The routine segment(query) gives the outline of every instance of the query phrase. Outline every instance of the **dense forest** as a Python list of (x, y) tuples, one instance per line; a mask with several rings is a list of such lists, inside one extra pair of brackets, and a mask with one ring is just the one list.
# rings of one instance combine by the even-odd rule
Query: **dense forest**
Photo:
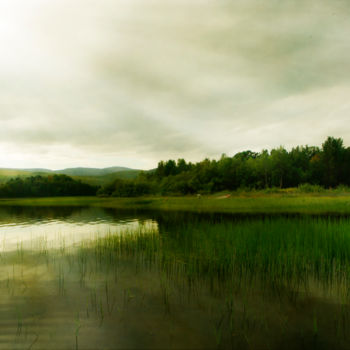
[(328, 137), (321, 147), (309, 146), (298, 146), (288, 151), (283, 147), (269, 150), (263, 150), (259, 153), (250, 151), (244, 151), (236, 154), (232, 157), (223, 154), (219, 160), (206, 159), (197, 163), (187, 162), (183, 159), (163, 161), (159, 162), (157, 167), (154, 171), (142, 172), (136, 180), (119, 180), (99, 189), (98, 194), (112, 196), (125, 197), (149, 194), (178, 194), (211, 193), (224, 190), (278, 188), (298, 187), (303, 184), (317, 185), (327, 188), (332, 188), (342, 185), (350, 186), (350, 147), (345, 147), (341, 138)]
[(0, 197), (35, 197), (96, 195), (104, 196), (131, 197), (151, 194), (164, 195), (182, 195), (198, 193), (211, 193), (226, 190), (233, 191), (241, 189), (247, 190), (256, 189), (286, 188), (310, 185), (326, 188), (334, 188), (340, 185), (350, 186), (350, 147), (345, 147), (341, 138), (328, 137), (321, 147), (309, 146), (298, 146), (288, 151), (283, 147), (259, 152), (245, 151), (238, 153), (231, 157), (224, 154), (217, 160), (206, 159), (197, 163), (186, 162), (184, 159), (160, 161), (156, 169), (149, 171), (141, 172), (135, 180), (118, 179), (107, 185), (99, 188), (73, 179), (66, 175), (56, 174), (45, 176), (18, 177), (11, 179), (4, 184), (0, 185)]
[(24, 178), (17, 177), (8, 181), (0, 186), (0, 197), (39, 197), (62, 196), (78, 196), (95, 195), (98, 188), (78, 181), (77, 181), (66, 175), (50, 175), (48, 176), (35, 176)]

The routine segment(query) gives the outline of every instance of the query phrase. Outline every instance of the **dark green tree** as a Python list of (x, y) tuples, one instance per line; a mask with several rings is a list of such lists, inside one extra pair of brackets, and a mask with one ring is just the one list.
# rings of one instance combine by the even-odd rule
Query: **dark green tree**
[(289, 155), (285, 148), (281, 146), (281, 147), (272, 150), (271, 153), (271, 160), (273, 171), (274, 183), (275, 187), (276, 185), (280, 187), (280, 188), (285, 187), (286, 187), (287, 183), (287, 179), (289, 174), (291, 170), (291, 164), (290, 160)]
[(324, 175), (323, 184), (327, 187), (334, 187), (339, 184), (341, 178), (341, 174), (343, 166), (343, 162), (345, 154), (345, 149), (343, 145), (343, 140), (340, 138), (328, 137), (326, 141), (322, 145), (322, 152), (321, 159), (324, 171)]

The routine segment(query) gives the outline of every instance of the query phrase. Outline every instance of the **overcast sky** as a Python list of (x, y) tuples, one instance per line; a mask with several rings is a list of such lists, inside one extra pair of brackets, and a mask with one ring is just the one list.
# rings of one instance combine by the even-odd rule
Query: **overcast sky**
[(54, 169), (75, 166), (103, 167), (116, 165), (146, 169), (154, 167), (160, 159), (182, 158), (196, 162), (206, 157), (217, 158), (223, 153), (230, 155), (248, 149), (258, 151), (283, 145), (288, 148), (300, 144), (320, 145), (328, 135), (344, 138), (345, 145), (350, 146), (350, 1), (332, 0), (72, 0), (0, 0), (0, 167), (44, 167)]

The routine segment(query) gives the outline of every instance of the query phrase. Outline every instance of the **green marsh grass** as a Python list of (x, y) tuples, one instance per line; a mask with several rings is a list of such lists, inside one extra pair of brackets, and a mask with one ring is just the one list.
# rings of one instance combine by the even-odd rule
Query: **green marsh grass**
[[(251, 332), (257, 329), (268, 329), (271, 320), (263, 319), (260, 313), (251, 309), (252, 298), (274, 301), (283, 306), (287, 303), (298, 308), (307, 300), (316, 304), (321, 300), (336, 303), (335, 311), (337, 315), (336, 332), (341, 328), (344, 339), (349, 326), (349, 320), (350, 252), (350, 219), (311, 218), (307, 217), (297, 219), (280, 217), (251, 220), (226, 221), (210, 225), (206, 222), (191, 222), (160, 233), (153, 231), (144, 232), (140, 231), (125, 235), (105, 237), (93, 243), (93, 248), (99, 264), (113, 264), (113, 260), (134, 259), (135, 266), (156, 270), (160, 277), (161, 296), (167, 313), (171, 313), (172, 294), (185, 292), (194, 300), (205, 287), (216, 297), (235, 298), (242, 301), (242, 296), (247, 299), (243, 303), (243, 310), (233, 311), (233, 299), (227, 303), (227, 308), (214, 323), (214, 330), (217, 346), (222, 345), (234, 340), (228, 340), (228, 332), (232, 335), (233, 323), (239, 330), (235, 329), (234, 334), (244, 340), (248, 347), (254, 347)], [(309, 324), (300, 330), (300, 334), (309, 332), (314, 340), (320, 337), (320, 329), (326, 329), (321, 302), (303, 321), (309, 317)], [(291, 326), (288, 319), (280, 321), (280, 334), (288, 333)], [(173, 293), (174, 280), (177, 290)], [(327, 341), (322, 337), (321, 342)], [(249, 314), (246, 307), (250, 308)]]
[(215, 284), (231, 282), (245, 284), (255, 281), (266, 287), (302, 289), (306, 290), (316, 283), (332, 292), (336, 288), (346, 293), (344, 286), (350, 282), (350, 219), (345, 219), (303, 218), (299, 219), (267, 218), (262, 220), (244, 220), (236, 222), (228, 221), (211, 225), (204, 223), (187, 223), (172, 231), (159, 234), (156, 230), (142, 231), (119, 235), (110, 235), (93, 242), (93, 253), (98, 264), (111, 268), (117, 259), (132, 257), (136, 259), (136, 265), (144, 268), (155, 267), (172, 277), (186, 277), (188, 281), (209, 280)]

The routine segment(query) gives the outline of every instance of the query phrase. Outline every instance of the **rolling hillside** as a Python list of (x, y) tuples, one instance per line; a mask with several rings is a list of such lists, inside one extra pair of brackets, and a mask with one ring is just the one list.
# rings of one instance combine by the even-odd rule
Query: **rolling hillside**
[(101, 168), (94, 168), (79, 167), (75, 168), (68, 168), (60, 170), (56, 170), (52, 172), (59, 174), (65, 174), (71, 176), (102, 176), (119, 172), (130, 171), (134, 170), (129, 168), (123, 167), (111, 167), (105, 168), (99, 169)]
[(82, 181), (91, 185), (100, 186), (113, 182), (114, 180), (118, 178), (123, 179), (134, 179), (137, 177), (141, 170), (126, 170), (124, 171), (120, 171), (100, 176), (73, 176), (71, 177), (77, 180), (79, 180), (78, 179)]
[(100, 186), (111, 182), (117, 178), (128, 179), (133, 179), (137, 177), (141, 170), (127, 168), (125, 167), (111, 167), (99, 169), (100, 168), (88, 168), (79, 167), (75, 168), (69, 168), (60, 170), (40, 169), (36, 168), (28, 169), (16, 169), (0, 168), (0, 184), (7, 182), (10, 178), (19, 177), (26, 177), (40, 175), (45, 176), (49, 174), (64, 174), (70, 176), (75, 179), (92, 185), (96, 185)]
[(0, 184), (5, 182), (9, 180), (10, 178), (21, 177), (26, 177), (38, 175), (43, 175), (47, 174), (45, 172), (35, 171), (30, 171), (18, 169), (14, 169), (0, 168)]

